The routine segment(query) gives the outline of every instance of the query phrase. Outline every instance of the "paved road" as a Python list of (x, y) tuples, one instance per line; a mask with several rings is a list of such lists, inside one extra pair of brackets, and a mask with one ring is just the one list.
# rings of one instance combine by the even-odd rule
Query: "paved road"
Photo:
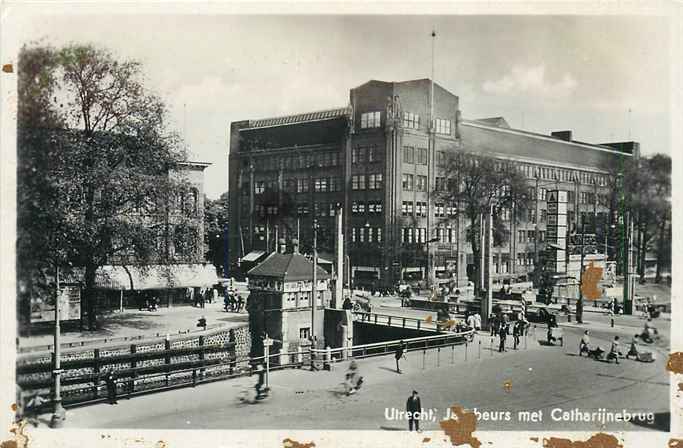
[[(114, 406), (104, 404), (68, 410), (67, 427), (138, 428), (246, 429), (265, 428), (329, 429), (404, 429), (407, 422), (387, 419), (384, 411), (393, 409), (404, 410), (406, 399), (413, 389), (419, 390), (424, 408), (436, 410), (437, 420), (443, 418), (447, 408), (455, 404), (480, 411), (502, 412), (503, 421), (480, 420), (480, 429), (577, 430), (624, 430), (663, 429), (662, 422), (668, 422), (669, 377), (665, 369), (667, 346), (656, 347), (659, 359), (649, 364), (624, 359), (619, 366), (576, 356), (578, 339), (586, 326), (564, 325), (566, 341), (565, 347), (543, 345), (531, 334), (520, 350), (501, 353), (490, 350), (490, 338), (483, 334), (481, 352), (477, 342), (467, 347), (467, 361), (464, 346), (426, 353), (410, 352), (402, 363), (403, 375), (396, 374), (393, 356), (360, 360), (361, 373), (367, 381), (359, 395), (347, 397), (340, 393), (346, 363), (336, 365), (331, 372), (310, 372), (306, 370), (291, 370), (272, 373), (270, 378), (273, 394), (267, 401), (257, 404), (241, 404), (237, 397), (246, 388), (256, 383), (254, 377), (207, 384), (202, 386), (122, 400)], [(591, 423), (554, 421), (550, 412), (557, 408), (569, 411), (575, 408), (590, 411), (606, 408), (611, 411), (651, 411), (657, 418), (651, 423)], [(629, 318), (615, 328), (610, 328), (608, 322), (590, 322), (593, 342), (606, 346), (616, 333), (626, 338), (639, 326), (635, 319)], [(542, 423), (520, 422), (518, 411), (542, 411)], [(438, 421), (423, 422), (423, 429), (439, 430)], [(545, 330), (537, 328), (538, 339), (545, 338)], [(660, 323), (662, 334), (668, 338), (669, 331)], [(505, 412), (510, 412), (510, 420), (505, 419)]]

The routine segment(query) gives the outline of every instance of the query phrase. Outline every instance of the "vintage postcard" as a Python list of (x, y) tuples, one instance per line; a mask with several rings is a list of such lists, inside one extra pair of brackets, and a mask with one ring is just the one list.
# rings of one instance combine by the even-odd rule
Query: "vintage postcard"
[(681, 8), (674, 2), (623, 5), (616, 3), (346, 3), (7, 3), (2, 4), (2, 272), (2, 366), (3, 448), (94, 446), (118, 447), (253, 446), (595, 447), (679, 446), (682, 364), (680, 345), (675, 212), (681, 122)]

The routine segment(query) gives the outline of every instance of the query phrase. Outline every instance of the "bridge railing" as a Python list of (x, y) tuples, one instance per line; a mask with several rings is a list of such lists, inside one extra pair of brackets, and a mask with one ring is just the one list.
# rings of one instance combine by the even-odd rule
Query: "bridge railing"
[(376, 356), (380, 356), (395, 352), (402, 345), (407, 348), (407, 351), (422, 350), (463, 344), (473, 339), (475, 333), (474, 329), (465, 331), (444, 333), (431, 336), (427, 336), (395, 340), (330, 349), (310, 349), (312, 362), (319, 361), (332, 361), (349, 358), (364, 358)]
[(355, 321), (360, 322), (397, 327), (430, 331), (437, 331), (437, 326), (435, 321), (429, 321), (423, 318), (407, 317), (385, 314), (362, 311), (354, 311)]

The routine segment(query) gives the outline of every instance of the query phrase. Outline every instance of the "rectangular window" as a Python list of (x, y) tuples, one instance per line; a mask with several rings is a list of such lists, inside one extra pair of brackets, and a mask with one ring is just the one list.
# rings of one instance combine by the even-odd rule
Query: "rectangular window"
[(359, 203), (358, 201), (358, 213), (361, 214), (365, 213), (366, 206), (365, 202), (360, 201)]
[(365, 176), (363, 175), (355, 175), (353, 176), (352, 177), (352, 189), (355, 190), (365, 190)]
[(506, 208), (503, 208), (501, 211), (501, 219), (504, 221), (510, 221), (511, 213), (510, 209)]
[(446, 189), (446, 178), (444, 177), (436, 177), (435, 180), (435, 190), (438, 191), (445, 191)]
[(402, 177), (402, 186), (403, 190), (412, 191), (414, 188), (414, 183), (413, 179), (414, 179), (412, 174), (403, 174)]
[(359, 242), (365, 242), (365, 228), (362, 227), (358, 229), (359, 231)]
[(525, 231), (523, 230), (518, 230), (518, 243), (519, 241), (521, 243), (525, 241)]
[(426, 148), (417, 148), (417, 163), (423, 165), (427, 165), (428, 153)]
[(441, 166), (441, 167), (445, 166), (446, 160), (446, 153), (443, 151), (437, 151), (436, 156), (436, 162), (437, 166)]
[(412, 113), (408, 112), (404, 112), (403, 117), (403, 128), (418, 129), (419, 127), (419, 115)]
[(542, 201), (546, 201), (547, 189), (543, 188), (539, 188), (539, 195), (538, 199)]
[(417, 229), (419, 232), (419, 240), (418, 242), (422, 243), (426, 243), (426, 228), (421, 228)]
[(367, 161), (372, 163), (373, 162), (377, 162), (378, 160), (377, 148), (374, 145), (367, 148)]
[(376, 228), (376, 239), (378, 243), (381, 243), (382, 241), (382, 229), (383, 228), (380, 227)]
[(381, 116), (381, 112), (377, 111), (373, 112), (361, 113), (361, 129), (370, 128), (376, 128), (380, 127)]
[(265, 182), (263, 181), (256, 181), (255, 184), (255, 194), (259, 194), (264, 193), (265, 189)]
[(406, 163), (410, 163), (410, 164), (414, 163), (414, 155), (415, 151), (414, 147), (406, 146), (404, 147), (403, 156), (403, 162)]
[(299, 216), (303, 216), (308, 214), (309, 210), (308, 209), (308, 204), (306, 203), (302, 203), (297, 205), (297, 213)]
[(427, 176), (417, 175), (417, 182), (416, 186), (417, 186), (416, 190), (419, 191), (427, 191)]
[(375, 207), (376, 213), (382, 213), (383, 205), (381, 201), (378, 201)]
[(539, 231), (539, 241), (541, 242), (545, 241), (545, 231)]
[(352, 242), (356, 242), (357, 234), (357, 228), (353, 227), (355, 228), (352, 228)]
[(373, 228), (367, 228), (368, 233), (367, 237), (367, 241), (370, 243), (374, 242), (373, 241)]
[(354, 214), (358, 213), (358, 201), (353, 201), (352, 204), (352, 213)]
[(299, 178), (301, 179), (297, 179), (297, 192), (300, 193), (304, 193), (309, 191), (309, 179), (307, 178)]
[(427, 217), (427, 203), (425, 202), (417, 202), (416, 205), (416, 212), (417, 216)]
[(362, 147), (356, 147), (352, 149), (352, 163), (355, 164), (360, 164), (365, 163), (365, 160), (366, 148)]
[(528, 232), (527, 230), (528, 241), (529, 243), (533, 243), (535, 240), (536, 234), (535, 230), (529, 230)]
[(438, 119), (438, 117), (435, 121), (435, 129), (436, 133), (440, 134), (449, 135), (451, 134), (451, 122), (450, 120), (442, 119)]
[(405, 216), (412, 216), (413, 212), (413, 202), (411, 201), (403, 201), (402, 204), (402, 215)]
[(445, 217), (445, 208), (443, 203), (436, 203), (435, 206), (435, 216), (438, 217)]
[(543, 209), (544, 210), (541, 210), (540, 222), (543, 223), (547, 222), (547, 210)]
[(372, 190), (379, 189), (383, 188), (382, 187), (383, 174), (379, 173), (375, 174), (373, 174), (369, 175), (368, 182), (368, 188)]
[(335, 204), (331, 203), (329, 205), (329, 216), (334, 217), (336, 214), (336, 209)]

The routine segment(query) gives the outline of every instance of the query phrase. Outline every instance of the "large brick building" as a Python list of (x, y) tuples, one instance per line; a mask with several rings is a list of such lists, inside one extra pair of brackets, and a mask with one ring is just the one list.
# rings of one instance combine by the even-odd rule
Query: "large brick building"
[(550, 188), (569, 191), (569, 225), (575, 227), (582, 220), (606, 224), (610, 209), (607, 166), (625, 158), (638, 157), (639, 147), (635, 142), (588, 144), (572, 140), (570, 130), (544, 135), (510, 128), (502, 117), (477, 120), (462, 120), (457, 96), (427, 79), (398, 82), (370, 81), (351, 90), (349, 107), (267, 119), (231, 122), (229, 158), (230, 230), (230, 254), (233, 260), (255, 251), (274, 250), (275, 233), (288, 239), (298, 235), (304, 252), (311, 249), (313, 219), (319, 223), (319, 246), (324, 251), (333, 251), (335, 205), (340, 204), (344, 211), (345, 255), (349, 257), (354, 283), (378, 280), (391, 285), (400, 278), (424, 278), (429, 256), (439, 278), (454, 277), (462, 286), (475, 262), (465, 236), (466, 223), (455, 204), (442, 204), (433, 192), (444, 179), (439, 162), (451, 150), (481, 153), (518, 164), (538, 198), (524, 223), (511, 226), (510, 242), (494, 249), (494, 277), (523, 276), (531, 269), (543, 245), (547, 213), (545, 196)]

